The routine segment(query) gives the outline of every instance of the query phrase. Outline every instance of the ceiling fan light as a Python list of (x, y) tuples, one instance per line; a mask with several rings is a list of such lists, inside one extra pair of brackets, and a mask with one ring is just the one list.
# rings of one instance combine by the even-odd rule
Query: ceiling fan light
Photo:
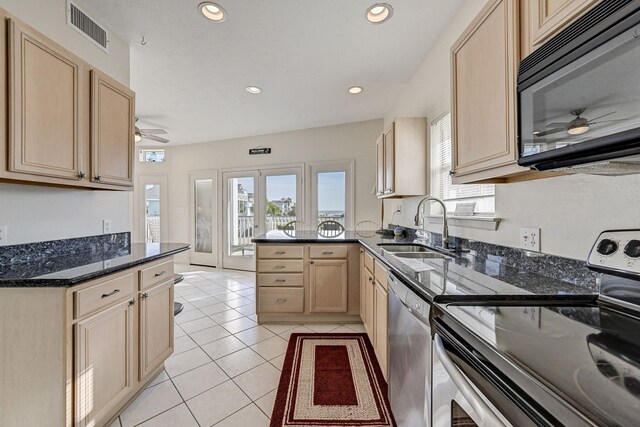
[(209, 2), (203, 2), (198, 5), (198, 8), (205, 18), (215, 22), (223, 22), (226, 18), (226, 13), (223, 8), (219, 5), (215, 3)]
[(393, 14), (393, 9), (390, 4), (382, 3), (377, 3), (367, 8), (365, 16), (368, 22), (375, 24), (379, 24), (385, 22), (391, 18)]
[(584, 125), (579, 125), (574, 127), (570, 127), (567, 131), (570, 135), (580, 135), (586, 133), (590, 129), (588, 125), (586, 124)]

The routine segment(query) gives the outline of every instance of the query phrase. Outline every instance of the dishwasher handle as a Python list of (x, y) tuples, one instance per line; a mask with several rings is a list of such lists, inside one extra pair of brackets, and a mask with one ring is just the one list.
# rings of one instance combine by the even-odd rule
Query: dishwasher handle
[(482, 424), (493, 426), (504, 426), (504, 423), (499, 419), (491, 408), (486, 404), (484, 400), (477, 392), (448, 355), (441, 338), (437, 332), (434, 336), (434, 349), (443, 366), (458, 389), (476, 413), (480, 416)]

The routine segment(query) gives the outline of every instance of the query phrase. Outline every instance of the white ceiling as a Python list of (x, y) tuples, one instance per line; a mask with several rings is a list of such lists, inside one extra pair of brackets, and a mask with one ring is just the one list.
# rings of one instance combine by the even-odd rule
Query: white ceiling
[[(461, 4), (463, 0), (387, 0), (394, 8), (394, 16), (385, 24), (373, 25), (364, 20), (365, 11), (375, 0), (222, 0), (218, 2), (227, 12), (228, 18), (221, 23), (210, 22), (199, 13), (197, 6), (201, 0), (84, 0), (95, 17), (113, 30), (131, 46), (131, 88), (136, 91), (136, 107), (140, 127), (160, 127), (167, 130), (171, 145), (203, 142), (381, 118), (391, 107), (400, 88), (409, 81), (437, 38)], [(244, 92), (247, 85), (259, 85), (264, 91), (259, 96)], [(365, 92), (356, 96), (346, 93), (350, 85), (362, 85)], [(143, 47), (140, 42), (143, 34), (147, 43)]]

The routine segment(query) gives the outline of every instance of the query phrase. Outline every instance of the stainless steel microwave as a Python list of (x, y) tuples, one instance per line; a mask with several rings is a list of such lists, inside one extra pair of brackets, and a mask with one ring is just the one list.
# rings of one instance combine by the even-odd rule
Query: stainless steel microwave
[(538, 170), (559, 170), (613, 175), (640, 173), (640, 0), (604, 0), (585, 15), (540, 47), (520, 63), (518, 78), (518, 128), (519, 164)]

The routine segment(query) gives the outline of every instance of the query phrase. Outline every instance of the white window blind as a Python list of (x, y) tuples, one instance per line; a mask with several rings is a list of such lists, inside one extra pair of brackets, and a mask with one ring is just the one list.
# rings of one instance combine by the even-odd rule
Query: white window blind
[(431, 127), (430, 149), (431, 159), (431, 190), (430, 194), (445, 201), (448, 211), (453, 212), (458, 202), (476, 203), (475, 213), (482, 214), (493, 214), (495, 210), (495, 184), (474, 184), (454, 185), (449, 173), (452, 169), (452, 148), (451, 125), (451, 114), (447, 113), (432, 122)]

